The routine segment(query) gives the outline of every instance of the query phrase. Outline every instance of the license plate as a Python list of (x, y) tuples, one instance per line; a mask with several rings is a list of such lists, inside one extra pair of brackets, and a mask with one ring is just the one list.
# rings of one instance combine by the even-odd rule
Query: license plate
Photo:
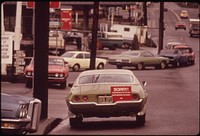
[(103, 104), (106, 103), (112, 103), (112, 96), (98, 96), (98, 102)]

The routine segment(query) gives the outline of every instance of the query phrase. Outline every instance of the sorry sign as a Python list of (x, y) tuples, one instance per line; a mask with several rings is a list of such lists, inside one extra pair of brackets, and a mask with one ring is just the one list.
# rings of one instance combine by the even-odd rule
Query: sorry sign
[(111, 95), (113, 99), (114, 103), (116, 101), (120, 101), (131, 100), (132, 96), (131, 90), (131, 86), (112, 86), (111, 89)]

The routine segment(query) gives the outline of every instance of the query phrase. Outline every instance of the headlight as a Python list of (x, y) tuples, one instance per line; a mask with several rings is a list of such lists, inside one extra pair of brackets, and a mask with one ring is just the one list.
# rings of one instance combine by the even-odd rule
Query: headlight
[(62, 73), (61, 72), (60, 77), (63, 77), (65, 75)]
[(19, 118), (25, 118), (28, 114), (28, 105), (26, 104), (21, 104), (19, 107)]
[(28, 77), (29, 76), (33, 75), (33, 72), (27, 72)]
[(56, 72), (55, 77), (58, 77), (60, 75), (57, 73)]

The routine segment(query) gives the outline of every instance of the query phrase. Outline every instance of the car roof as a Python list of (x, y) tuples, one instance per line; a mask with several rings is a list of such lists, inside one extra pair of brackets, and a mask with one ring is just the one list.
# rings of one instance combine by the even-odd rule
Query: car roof
[[(91, 52), (83, 51), (67, 51), (67, 53), (89, 53)], [(66, 53), (66, 52), (65, 51), (65, 53)]]
[(99, 70), (95, 69), (96, 70), (89, 70), (83, 71), (80, 75), (84, 76), (82, 75), (100, 74), (125, 74), (134, 75), (132, 71), (125, 69), (103, 69)]
[(191, 48), (185, 45), (178, 45), (174, 47), (177, 48)]

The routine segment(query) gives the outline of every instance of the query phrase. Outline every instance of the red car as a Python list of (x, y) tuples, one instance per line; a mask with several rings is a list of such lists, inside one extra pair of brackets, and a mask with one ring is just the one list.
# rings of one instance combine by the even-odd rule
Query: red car
[[(61, 88), (66, 88), (67, 80), (68, 75), (69, 77), (69, 68), (67, 63), (66, 65), (66, 63), (62, 57), (58, 56), (49, 56), (48, 63), (48, 83), (56, 84), (60, 84)], [(34, 62), (33, 57), (29, 65), (25, 68), (24, 72), (26, 79), (26, 87), (30, 88), (32, 87), (33, 71), (34, 66)]]
[(177, 22), (175, 26), (175, 30), (179, 29), (183, 29), (186, 30), (186, 23), (184, 22)]
[(186, 45), (178, 45), (173, 48), (178, 49), (180, 49), (183, 54), (187, 56), (188, 56), (188, 64), (194, 65), (195, 63), (195, 54), (192, 48)]

